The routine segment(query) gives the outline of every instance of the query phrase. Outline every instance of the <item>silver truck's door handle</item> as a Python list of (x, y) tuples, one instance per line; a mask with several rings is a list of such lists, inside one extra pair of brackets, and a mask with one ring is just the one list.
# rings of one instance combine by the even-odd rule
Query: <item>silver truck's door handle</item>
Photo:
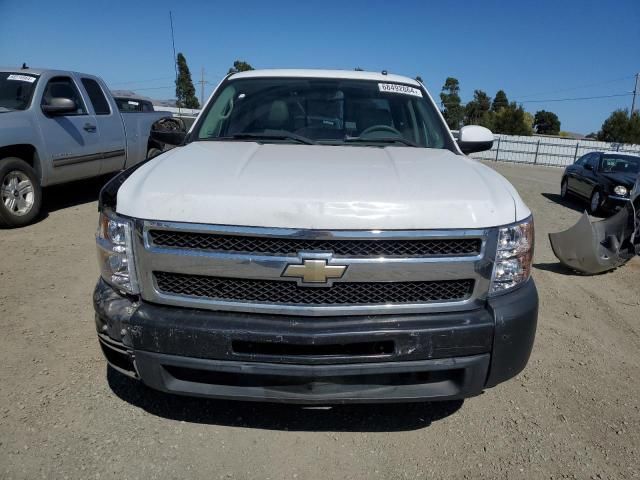
[(85, 131), (90, 132), (95, 132), (97, 127), (96, 126), (89, 123), (86, 123), (83, 128)]

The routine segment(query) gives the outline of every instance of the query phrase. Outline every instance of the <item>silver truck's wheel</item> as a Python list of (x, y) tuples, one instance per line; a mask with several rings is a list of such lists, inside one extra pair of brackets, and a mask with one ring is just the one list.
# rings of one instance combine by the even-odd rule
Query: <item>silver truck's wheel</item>
[(27, 225), (37, 216), (41, 205), (41, 191), (35, 171), (25, 162), (18, 158), (11, 157), (0, 160), (0, 224), (12, 227)]
[(145, 158), (149, 159), (153, 158), (156, 156), (160, 155), (162, 152), (162, 150), (154, 147), (150, 147), (147, 153), (147, 157)]
[(34, 203), (34, 188), (29, 178), (21, 171), (15, 170), (6, 174), (0, 191), (4, 205), (13, 215), (20, 216), (26, 215), (31, 209)]

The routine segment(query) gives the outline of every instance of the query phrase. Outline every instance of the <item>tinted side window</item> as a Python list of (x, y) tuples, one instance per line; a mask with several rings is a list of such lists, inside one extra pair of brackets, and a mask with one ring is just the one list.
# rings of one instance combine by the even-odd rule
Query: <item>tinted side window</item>
[(88, 94), (96, 115), (107, 115), (111, 113), (110, 107), (108, 102), (98, 83), (94, 79), (83, 78), (81, 81)]
[(42, 100), (42, 104), (48, 104), (52, 98), (67, 98), (73, 100), (77, 107), (76, 112), (67, 115), (83, 115), (87, 114), (86, 108), (79, 92), (71, 77), (53, 77), (46, 85)]
[(575, 162), (575, 165), (584, 166), (587, 162), (591, 155), (592, 154), (588, 154), (584, 155)]
[(588, 163), (592, 166), (594, 171), (597, 169), (600, 159), (600, 154), (596, 153), (592, 153), (589, 158)]

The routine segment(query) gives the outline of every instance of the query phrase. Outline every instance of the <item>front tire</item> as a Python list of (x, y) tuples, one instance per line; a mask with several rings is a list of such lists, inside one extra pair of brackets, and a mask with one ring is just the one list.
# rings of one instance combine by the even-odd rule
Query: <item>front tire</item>
[(593, 215), (597, 215), (601, 213), (603, 204), (604, 202), (604, 198), (601, 193), (598, 189), (594, 189), (591, 195), (589, 202), (589, 213)]
[(8, 157), (0, 160), (0, 224), (9, 227), (20, 227), (30, 224), (39, 214), (42, 203), (42, 190), (36, 172), (22, 159), (15, 157)]
[(155, 147), (152, 147), (148, 149), (146, 158), (149, 159), (153, 158), (159, 155), (164, 152), (160, 149)]
[(569, 195), (568, 186), (568, 179), (564, 177), (561, 183), (560, 195), (562, 199), (566, 199)]

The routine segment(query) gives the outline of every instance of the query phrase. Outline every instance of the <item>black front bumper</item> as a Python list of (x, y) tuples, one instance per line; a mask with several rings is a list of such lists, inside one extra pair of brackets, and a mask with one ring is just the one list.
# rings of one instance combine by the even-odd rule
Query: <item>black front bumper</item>
[(537, 323), (538, 298), (533, 280), (511, 293), (489, 300), (486, 308), (463, 312), (431, 314), (334, 317), (304, 317), (207, 311), (155, 305), (120, 295), (100, 279), (94, 294), (97, 328), (102, 349), (112, 367), (141, 380), (150, 387), (172, 393), (230, 399), (304, 403), (389, 402), (450, 399), (469, 397), (516, 375), (526, 366), (532, 347)]

